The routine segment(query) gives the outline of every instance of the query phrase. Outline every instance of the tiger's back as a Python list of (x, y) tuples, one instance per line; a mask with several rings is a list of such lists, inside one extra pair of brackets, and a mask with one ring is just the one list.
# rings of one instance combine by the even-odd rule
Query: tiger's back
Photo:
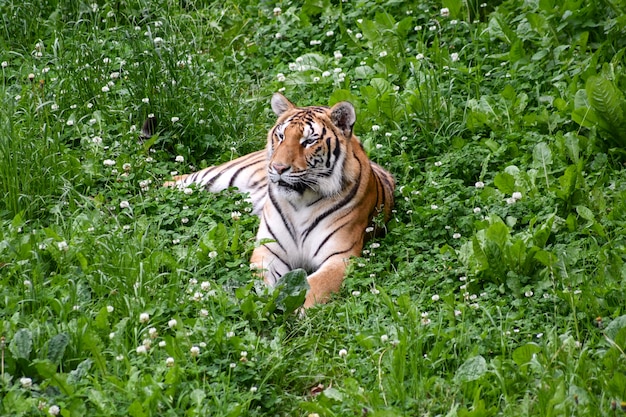
[(254, 250), (251, 262), (268, 285), (274, 285), (286, 272), (301, 267), (309, 273), (308, 280), (310, 287), (305, 303), (305, 308), (327, 300), (332, 292), (338, 291), (343, 280), (347, 262), (350, 257), (359, 255), (373, 218), (381, 213), (386, 221), (391, 213), (395, 183), (390, 173), (369, 160), (361, 144), (352, 131), (356, 117), (353, 106), (345, 101), (330, 108), (314, 106), (301, 108), (295, 106), (278, 92), (272, 98), (272, 108), (279, 118), (268, 134), (266, 150), (252, 153), (216, 167), (211, 167), (191, 175), (176, 177), (175, 185), (182, 188), (195, 183), (213, 192), (234, 186), (249, 194), (256, 214), (261, 218), (256, 240), (265, 242)]

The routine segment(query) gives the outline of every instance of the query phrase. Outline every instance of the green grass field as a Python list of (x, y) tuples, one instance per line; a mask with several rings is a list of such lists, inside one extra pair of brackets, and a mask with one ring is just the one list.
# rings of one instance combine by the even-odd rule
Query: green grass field
[[(617, 416), (626, 414), (626, 4), (625, 0), (508, 0), (482, 3), (472, 0), (406, 2), (393, 0), (214, 1), (202, 0), (7, 0), (0, 2), (0, 333), (0, 416)], [(275, 119), (268, 102), (276, 90), (300, 105), (330, 105), (346, 99), (357, 107), (357, 132), (371, 158), (391, 171), (397, 180), (396, 207), (386, 235), (367, 244), (361, 258), (353, 259), (341, 292), (303, 317), (293, 312), (298, 295), (289, 288), (269, 290), (248, 269), (258, 220), (243, 197), (234, 192), (187, 194), (159, 186), (175, 172), (186, 173), (260, 149)], [(139, 137), (147, 118), (157, 119), (157, 134), (146, 140)]]

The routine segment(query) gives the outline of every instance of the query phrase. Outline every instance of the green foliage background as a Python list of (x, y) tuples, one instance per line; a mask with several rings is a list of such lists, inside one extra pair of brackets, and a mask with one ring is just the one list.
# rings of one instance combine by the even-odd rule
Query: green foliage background
[[(285, 415), (614, 416), (626, 410), (626, 178), (624, 174), (626, 135), (626, 3), (622, 0), (444, 1), (199, 1), (185, 0), (9, 1), (0, 2), (0, 194), (0, 308), (1, 336), (0, 415), (127, 416)], [(278, 289), (266, 289), (247, 268), (258, 222), (244, 198), (233, 191), (212, 195), (195, 190), (184, 193), (159, 187), (175, 171), (184, 173), (232, 159), (264, 146), (266, 131), (274, 122), (268, 99), (278, 89), (298, 105), (331, 104), (347, 99), (357, 107), (357, 132), (373, 160), (387, 167), (397, 179), (396, 208), (386, 236), (370, 243), (352, 263), (341, 293), (303, 316), (294, 311), (303, 296), (303, 275), (296, 270)], [(148, 117), (159, 121), (156, 136), (140, 139), (141, 126)]]

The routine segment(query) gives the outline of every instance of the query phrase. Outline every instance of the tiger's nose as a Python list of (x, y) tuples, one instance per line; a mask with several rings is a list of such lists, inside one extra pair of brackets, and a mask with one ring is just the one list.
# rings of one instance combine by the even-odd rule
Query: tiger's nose
[(272, 167), (279, 175), (283, 173), (289, 169), (290, 167), (290, 166), (280, 163), (274, 163), (273, 162)]

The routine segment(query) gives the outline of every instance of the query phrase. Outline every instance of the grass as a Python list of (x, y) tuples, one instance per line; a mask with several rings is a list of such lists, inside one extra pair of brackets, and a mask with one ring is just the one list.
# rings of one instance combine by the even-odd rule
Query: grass
[[(107, 0), (91, 3), (59, 1), (6, 1), (1, 4), (0, 211), (1, 415), (168, 415), (275, 415), (618, 416), (626, 410), (626, 334), (625, 289), (626, 225), (624, 27), (624, 1), (466, 1), (234, 2)], [(244, 198), (234, 192), (186, 194), (159, 187), (174, 172), (187, 173), (264, 147), (266, 130), (274, 123), (268, 99), (278, 89), (299, 105), (329, 104), (348, 99), (358, 108), (356, 130), (372, 159), (392, 170), (398, 184), (396, 209), (386, 236), (367, 244), (362, 257), (353, 260), (340, 294), (301, 317), (293, 312), (299, 299), (298, 286), (271, 291), (254, 279), (248, 265), (258, 222)], [(148, 116), (158, 119), (157, 136), (141, 141), (140, 128)]]

